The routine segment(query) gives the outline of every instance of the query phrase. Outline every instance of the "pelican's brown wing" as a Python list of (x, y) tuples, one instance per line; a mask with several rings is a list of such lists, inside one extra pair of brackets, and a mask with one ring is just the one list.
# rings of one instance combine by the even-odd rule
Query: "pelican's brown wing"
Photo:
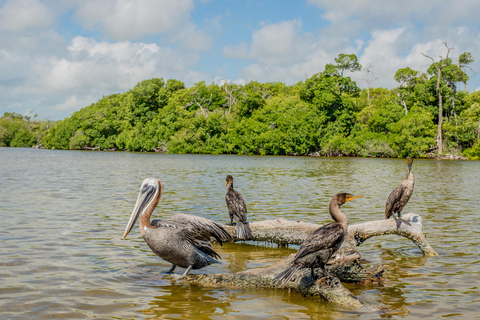
[(345, 235), (343, 230), (340, 224), (334, 222), (323, 226), (318, 229), (308, 236), (306, 240), (302, 244), (299, 249), (294, 259), (296, 261), (301, 258), (307, 255), (318, 251), (323, 250), (329, 249), (337, 245), (343, 241)]
[(189, 215), (180, 213), (177, 213), (171, 216), (174, 223), (175, 222), (189, 226), (195, 228), (198, 235), (197, 239), (202, 240), (208, 239), (213, 236), (220, 244), (223, 242), (230, 242), (234, 241), (234, 237), (219, 224), (209, 219), (204, 218), (193, 215)]
[[(213, 250), (213, 246), (210, 242), (210, 234), (203, 231), (199, 228), (189, 224), (174, 221), (152, 220), (151, 225), (156, 227), (161, 228), (175, 229), (180, 236), (180, 238), (194, 245), (198, 249), (202, 251), (211, 257), (215, 259), (221, 259), (221, 257)], [(183, 246), (184, 251), (190, 251), (191, 249), (187, 246)], [(198, 256), (199, 259), (204, 259), (200, 256)], [(178, 220), (182, 221), (181, 219)]]
[(225, 197), (230, 216), (233, 216), (237, 218), (236, 220), (244, 224), (246, 223), (247, 209), (245, 202), (242, 196), (239, 192), (233, 190), (226, 193), (226, 197)]

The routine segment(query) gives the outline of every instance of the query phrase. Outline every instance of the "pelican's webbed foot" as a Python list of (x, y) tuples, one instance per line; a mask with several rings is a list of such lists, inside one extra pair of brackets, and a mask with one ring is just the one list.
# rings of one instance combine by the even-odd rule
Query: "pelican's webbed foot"
[(166, 274), (173, 273), (174, 269), (175, 271), (176, 265), (172, 264), (172, 266), (169, 270), (165, 272)]

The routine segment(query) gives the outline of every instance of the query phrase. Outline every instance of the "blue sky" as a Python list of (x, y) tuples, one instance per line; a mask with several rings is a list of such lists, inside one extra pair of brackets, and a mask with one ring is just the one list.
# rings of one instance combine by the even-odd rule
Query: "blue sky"
[[(63, 0), (0, 0), (0, 116), (5, 112), (17, 112), (23, 114), (37, 114), (40, 119), (60, 120), (108, 95), (127, 91), (140, 81), (155, 77), (182, 80), (188, 87), (199, 81), (219, 83), (225, 79), (241, 84), (251, 81), (267, 82), (276, 81), (292, 84), (323, 70), (340, 53), (355, 53), (364, 67), (370, 66), (370, 78), (372, 87), (392, 88), (398, 85), (392, 78), (398, 69), (407, 67), (424, 72), (431, 62), (421, 52), (437, 59), (447, 53), (443, 41), (453, 48), (450, 55), (455, 61), (462, 52), (471, 52), (477, 60), (471, 67), (480, 73), (480, 1), (474, 0), (449, 1), (443, 0), (336, 0), (312, 0), (298, 1), (276, 0), (239, 1), (235, 0)], [(348, 74), (362, 88), (366, 87), (366, 71)], [(470, 73), (469, 91), (480, 90), (480, 76)]]

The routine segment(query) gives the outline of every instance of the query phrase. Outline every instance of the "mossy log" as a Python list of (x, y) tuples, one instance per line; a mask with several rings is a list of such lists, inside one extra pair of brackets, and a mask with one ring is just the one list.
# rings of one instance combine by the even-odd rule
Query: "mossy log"
[[(394, 234), (405, 237), (413, 241), (422, 251), (425, 256), (438, 255), (428, 243), (423, 232), (422, 218), (418, 215), (411, 213), (404, 215), (399, 219), (380, 220), (355, 224), (348, 227), (347, 236), (341, 248), (330, 260), (325, 269), (331, 274), (314, 280), (310, 275), (310, 269), (300, 270), (288, 283), (280, 284), (273, 281), (274, 277), (286, 269), (293, 259), (294, 254), (269, 267), (247, 270), (231, 274), (191, 274), (185, 277), (182, 281), (208, 286), (216, 286), (246, 288), (271, 288), (286, 289), (306, 295), (316, 296), (346, 308), (354, 308), (365, 307), (364, 303), (359, 300), (344, 287), (341, 282), (369, 284), (381, 282), (384, 269), (381, 264), (367, 269), (360, 264), (360, 255), (357, 251), (357, 246), (372, 237), (390, 234)], [(317, 229), (319, 225), (297, 221), (289, 221), (285, 219), (270, 220), (250, 223), (253, 237), (252, 241), (275, 243), (280, 245), (295, 244), (300, 245), (310, 233)], [(226, 225), (225, 227), (231, 234), (235, 235), (235, 227)]]

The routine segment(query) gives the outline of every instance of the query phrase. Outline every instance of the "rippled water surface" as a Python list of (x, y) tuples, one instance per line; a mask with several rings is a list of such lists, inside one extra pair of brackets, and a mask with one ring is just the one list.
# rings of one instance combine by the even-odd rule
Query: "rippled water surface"
[[(416, 181), (414, 194), (403, 213), (414, 212), (422, 216), (427, 239), (440, 256), (427, 258), (407, 239), (392, 235), (370, 239), (359, 248), (366, 265), (385, 264), (384, 284), (369, 287), (347, 284), (347, 288), (363, 301), (381, 310), (374, 313), (347, 311), (313, 298), (274, 289), (254, 289), (208, 288), (178, 284), (171, 277), (161, 274), (171, 266), (151, 252), (135, 227), (126, 240), (121, 238), (143, 179), (152, 175), (162, 180), (165, 190), (154, 217), (168, 219), (170, 214), (178, 212), (200, 215), (226, 224), (229, 220), (224, 198), (226, 174), (234, 175), (236, 189), (242, 193), (247, 202), (250, 222), (280, 217), (324, 224), (331, 221), (328, 211), (329, 199), (338, 192), (362, 193), (365, 197), (342, 206), (351, 224), (382, 219), (386, 199), (393, 188), (405, 178), (407, 161), (400, 159), (282, 157), (86, 152), (0, 148), (0, 319), (96, 318), (101, 319), (157, 318), (162, 319), (291, 319), (330, 318), (366, 319), (379, 318), (476, 318), (480, 311), (479, 217), (480, 213), (480, 162), (464, 161), (415, 160), (413, 166)], [(282, 248), (252, 243), (214, 246), (223, 259), (223, 265), (213, 265), (192, 273), (225, 273), (270, 265), (294, 251), (296, 247)]]

